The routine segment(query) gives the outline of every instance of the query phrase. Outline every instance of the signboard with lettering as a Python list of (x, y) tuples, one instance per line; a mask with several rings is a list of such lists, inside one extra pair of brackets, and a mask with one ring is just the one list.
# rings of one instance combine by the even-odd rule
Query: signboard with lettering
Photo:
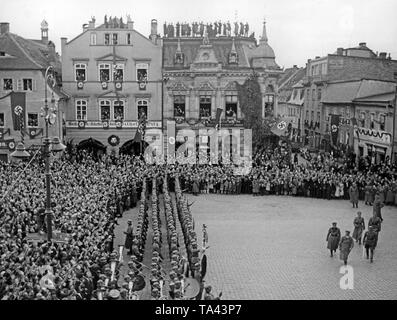
[[(112, 121), (106, 122), (105, 126), (103, 121), (84, 121), (84, 126), (79, 125), (79, 121), (66, 121), (66, 124), (67, 128), (82, 128), (86, 129), (95, 128), (133, 128), (137, 129), (138, 127), (138, 121)], [(148, 121), (146, 127), (149, 128), (160, 128), (161, 130), (162, 125), (161, 121)]]

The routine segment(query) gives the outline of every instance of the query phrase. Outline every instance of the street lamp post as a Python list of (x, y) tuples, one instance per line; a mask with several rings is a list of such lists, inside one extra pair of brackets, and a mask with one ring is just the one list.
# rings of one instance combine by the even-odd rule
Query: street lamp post
[[(44, 89), (45, 95), (44, 106), (45, 132), (44, 143), (45, 171), (46, 198), (45, 207), (45, 212), (47, 219), (47, 240), (50, 241), (52, 240), (52, 221), (51, 198), (51, 183), (50, 160), (50, 145), (52, 145), (52, 152), (59, 152), (63, 151), (66, 147), (61, 143), (59, 138), (55, 137), (51, 140), (49, 137), (49, 125), (53, 125), (55, 123), (54, 119), (55, 115), (51, 113), (48, 106), (47, 91), (47, 85), (49, 80), (52, 78), (53, 82), (52, 86), (55, 86), (55, 80), (53, 74), (50, 74), (50, 71), (53, 71), (53, 67), (49, 66), (45, 72), (45, 85)], [(18, 144), (16, 150), (11, 155), (11, 157), (24, 159), (30, 156), (25, 150), (23, 142)]]
[(49, 66), (46, 70), (45, 75), (45, 95), (44, 106), (45, 132), (44, 144), (45, 166), (45, 175), (46, 193), (46, 197), (45, 212), (47, 219), (47, 240), (51, 242), (52, 236), (52, 220), (51, 199), (51, 185), (50, 160), (50, 145), (51, 143), (49, 137), (49, 111), (47, 95), (47, 85), (50, 75), (49, 73), (51, 69), (53, 72), (53, 67)]

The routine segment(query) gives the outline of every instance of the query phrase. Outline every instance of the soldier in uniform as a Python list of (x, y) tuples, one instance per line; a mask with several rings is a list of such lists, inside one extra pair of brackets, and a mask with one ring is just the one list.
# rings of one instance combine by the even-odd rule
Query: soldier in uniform
[(379, 193), (376, 193), (373, 205), (373, 211), (374, 215), (378, 216), (380, 219), (382, 223), (383, 221), (383, 219), (381, 213), (381, 209), (384, 205), (381, 201)]
[(134, 236), (133, 235), (133, 231), (132, 220), (128, 220), (128, 224), (127, 229), (124, 233), (126, 235), (125, 244), (125, 248), (129, 250), (127, 254), (130, 255), (132, 254), (132, 248)]
[(357, 216), (354, 220), (353, 224), (354, 224), (353, 238), (361, 245), (361, 241), (362, 235), (363, 230), (365, 230), (365, 225), (364, 218), (361, 217), (361, 211), (357, 212)]
[(381, 230), (381, 223), (382, 223), (381, 219), (377, 216), (376, 212), (373, 212), (373, 217), (370, 218), (368, 224), (368, 230), (371, 225), (376, 233), (379, 233)]
[(358, 208), (358, 205), (359, 191), (355, 182), (349, 189), (350, 202), (352, 203), (353, 207), (354, 208)]
[(333, 221), (332, 225), (331, 229), (330, 227), (326, 238), (327, 243), (327, 247), (330, 251), (330, 257), (333, 257), (333, 253), (337, 250), (341, 235), (340, 229), (337, 227), (337, 223)]
[(369, 259), (369, 252), (370, 254), (370, 261), (372, 264), (373, 260), (373, 257), (375, 248), (377, 244), (378, 238), (378, 234), (375, 232), (373, 227), (371, 226), (370, 226), (368, 231), (366, 232), (364, 236), (363, 241), (365, 247), (366, 253), (366, 259)]
[(350, 231), (346, 231), (346, 235), (341, 238), (339, 246), (340, 254), (340, 259), (344, 261), (344, 265), (347, 265), (347, 262), (349, 254), (351, 250), (354, 246), (354, 242), (352, 237), (350, 235)]

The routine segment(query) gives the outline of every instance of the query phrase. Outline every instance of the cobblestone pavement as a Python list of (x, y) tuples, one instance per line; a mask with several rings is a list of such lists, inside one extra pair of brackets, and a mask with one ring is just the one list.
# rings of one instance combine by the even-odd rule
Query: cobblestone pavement
[(253, 197), (249, 195), (234, 196), (205, 194), (197, 197), (189, 195), (190, 201), (197, 200), (191, 208), (195, 220), (196, 230), (201, 242), (201, 226), (204, 222), (208, 226), (209, 242), (210, 247), (207, 251), (208, 265), (206, 284), (212, 285), (214, 293), (223, 292), (223, 299), (397, 299), (397, 207), (386, 206), (382, 210), (384, 221), (375, 253), (373, 265), (363, 258), (362, 246), (355, 245), (349, 257), (348, 263), (354, 269), (354, 290), (341, 290), (340, 281), (343, 275), (339, 270), (343, 263), (339, 258), (339, 251), (332, 259), (326, 247), (326, 234), (332, 222), (336, 221), (343, 234), (345, 230), (353, 230), (353, 220), (358, 210), (362, 211), (366, 226), (372, 214), (372, 208), (359, 202), (359, 209), (353, 209), (347, 200), (328, 200), (274, 196)]

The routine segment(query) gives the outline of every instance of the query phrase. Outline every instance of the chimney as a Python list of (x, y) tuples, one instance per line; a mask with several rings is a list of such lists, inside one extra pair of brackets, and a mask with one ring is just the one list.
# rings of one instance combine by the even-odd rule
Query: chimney
[(365, 47), (366, 46), (366, 42), (362, 42), (360, 43), (359, 44), (360, 47)]
[(320, 57), (321, 56), (316, 56), (315, 59), (319, 59)]
[(88, 27), (90, 30), (95, 29), (95, 24), (96, 20), (95, 17), (91, 17), (91, 21), (89, 21), (89, 25)]
[(84, 24), (82, 25), (83, 31), (84, 32), (86, 32), (87, 31), (89, 27), (88, 26), (90, 25), (86, 24)]
[(387, 55), (387, 53), (385, 52), (380, 52), (379, 54), (379, 58), (382, 59), (386, 59)]
[(64, 56), (67, 42), (67, 38), (66, 37), (62, 37), (61, 40), (61, 55)]
[(127, 18), (127, 29), (132, 30), (133, 30), (133, 26), (134, 22), (132, 20), (130, 15), (128, 13)]
[(157, 44), (157, 34), (158, 36), (157, 27), (157, 21), (156, 19), (152, 19), (151, 22), (151, 33), (149, 38), (151, 39), (154, 44)]
[(0, 25), (0, 35), (2, 35), (9, 32), (9, 23), (7, 22), (1, 22)]
[(296, 70), (297, 66), (298, 65), (293, 65), (293, 69), (294, 67)]
[(339, 47), (341, 48), (337, 48), (337, 55), (343, 55), (343, 48)]

